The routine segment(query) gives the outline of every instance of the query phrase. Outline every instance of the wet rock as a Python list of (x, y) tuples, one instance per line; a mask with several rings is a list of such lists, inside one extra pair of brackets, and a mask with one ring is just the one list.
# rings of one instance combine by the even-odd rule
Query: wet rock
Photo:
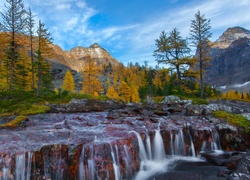
[(155, 113), (154, 114), (161, 116), (167, 116), (168, 114), (168, 112), (157, 110), (153, 112)]
[(117, 111), (111, 110), (113, 111), (111, 111), (107, 114), (107, 118), (110, 120), (118, 119), (120, 117), (120, 113)]
[(247, 152), (247, 153), (242, 159), (239, 163), (238, 166), (235, 171), (231, 174), (230, 175), (228, 179), (229, 180), (249, 180), (250, 178), (250, 151)]
[(231, 170), (236, 168), (238, 165), (240, 161), (243, 157), (243, 154), (239, 154), (237, 155), (232, 155), (232, 156), (228, 158), (228, 162), (226, 164), (227, 168)]
[(125, 106), (124, 103), (120, 102), (107, 101), (91, 100), (84, 99), (82, 100), (73, 99), (70, 103), (66, 104), (53, 104), (49, 105), (51, 109), (50, 110), (49, 112), (52, 113), (67, 113), (86, 112), (93, 112), (106, 111), (112, 109), (120, 109), (124, 107)]
[(206, 153), (201, 153), (202, 157), (203, 157), (209, 162), (215, 165), (221, 166), (226, 165), (227, 162), (229, 157), (230, 157), (230, 154), (228, 153), (224, 153), (208, 152), (204, 152)]

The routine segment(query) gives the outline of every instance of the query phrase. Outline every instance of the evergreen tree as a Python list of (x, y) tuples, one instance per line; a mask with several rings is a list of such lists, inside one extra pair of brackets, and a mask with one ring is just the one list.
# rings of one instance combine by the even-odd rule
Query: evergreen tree
[(36, 52), (36, 59), (35, 65), (37, 69), (37, 96), (41, 95), (40, 94), (40, 92), (43, 87), (48, 88), (50, 88), (51, 82), (50, 67), (49, 63), (45, 61), (44, 56), (46, 53), (46, 48), (47, 44), (51, 42), (51, 33), (45, 28), (45, 24), (40, 21), (39, 22), (37, 31), (38, 39), (38, 49)]
[(27, 24), (28, 32), (30, 39), (30, 53), (31, 65), (31, 69), (32, 83), (32, 87), (33, 91), (35, 87), (35, 77), (34, 62), (34, 57), (33, 46), (33, 42), (34, 30), (33, 30), (35, 22), (34, 21), (34, 17), (35, 17), (32, 13), (31, 9), (29, 7), (29, 10), (27, 14), (28, 20)]
[(74, 81), (73, 76), (70, 70), (68, 70), (65, 75), (64, 80), (62, 85), (62, 89), (66, 90), (72, 93), (76, 90), (74, 90), (75, 86), (75, 85)]
[(205, 18), (205, 15), (201, 15), (200, 11), (198, 11), (195, 15), (195, 19), (191, 21), (190, 34), (193, 45), (197, 48), (198, 67), (199, 71), (200, 87), (200, 97), (203, 98), (204, 98), (204, 70), (208, 63), (211, 59), (209, 55), (209, 39), (212, 35), (212, 33), (210, 31), (211, 27), (210, 24), (210, 20)]
[(10, 37), (9, 50), (7, 56), (7, 63), (11, 72), (7, 73), (8, 77), (9, 89), (11, 90), (14, 88), (16, 73), (18, 57), (18, 46), (16, 38), (16, 35), (20, 33), (24, 32), (25, 28), (27, 24), (26, 12), (24, 8), (24, 4), (22, 0), (6, 0), (6, 3), (4, 4), (5, 10), (2, 12), (0, 12), (2, 17), (3, 22), (0, 25), (1, 31), (7, 32)]

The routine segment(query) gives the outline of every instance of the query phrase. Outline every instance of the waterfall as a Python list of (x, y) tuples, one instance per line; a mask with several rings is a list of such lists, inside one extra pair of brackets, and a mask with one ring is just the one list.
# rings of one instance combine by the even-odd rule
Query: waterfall
[(171, 146), (171, 154), (172, 156), (176, 155), (183, 156), (187, 155), (185, 153), (185, 143), (184, 139), (183, 132), (182, 130), (179, 130), (175, 135), (174, 141), (173, 138), (172, 132), (170, 132), (171, 140), (170, 144)]
[(126, 166), (126, 176), (127, 178), (131, 178), (132, 176), (132, 163), (133, 163), (131, 158), (131, 154), (130, 153), (127, 145), (123, 145), (125, 153), (124, 162), (125, 160)]
[(148, 131), (145, 127), (146, 131), (146, 145), (147, 149), (146, 147), (148, 153), (148, 157), (151, 161), (152, 159), (152, 155), (151, 146), (150, 137), (148, 133)]
[(217, 131), (218, 130), (211, 131), (213, 130), (210, 131), (212, 135), (211, 150), (216, 150), (214, 151), (218, 150), (221, 150), (220, 139), (219, 135)]
[(155, 131), (154, 146), (154, 160), (157, 161), (161, 161), (165, 159), (165, 151), (163, 142), (162, 137), (160, 133), (160, 129), (156, 130)]
[(140, 134), (135, 131), (131, 131), (136, 135), (138, 142), (139, 148), (139, 152), (140, 160), (143, 161), (147, 161), (148, 159), (144, 144), (142, 139), (140, 135)]
[(111, 144), (110, 143), (111, 153), (111, 154), (113, 162), (113, 167), (115, 176), (115, 180), (119, 180), (121, 177), (120, 178), (120, 173), (119, 158), (117, 145), (115, 145), (116, 152), (117, 158), (116, 160), (115, 154), (113, 150), (113, 148)]
[(79, 168), (79, 180), (85, 180), (86, 178), (85, 173), (84, 158), (84, 150), (85, 150), (83, 147), (81, 154)]
[(188, 134), (190, 139), (190, 143), (189, 154), (190, 155), (193, 157), (196, 157), (196, 155), (193, 141), (192, 136), (190, 130), (190, 123), (187, 123), (187, 129), (188, 127), (187, 131), (188, 129)]
[(18, 180), (24, 180), (25, 176), (25, 153), (17, 156), (16, 157), (16, 174), (15, 179)]

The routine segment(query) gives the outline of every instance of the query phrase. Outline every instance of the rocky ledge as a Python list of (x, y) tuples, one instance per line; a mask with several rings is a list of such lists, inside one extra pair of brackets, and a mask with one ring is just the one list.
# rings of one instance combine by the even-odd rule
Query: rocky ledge
[[(249, 176), (249, 152), (245, 153), (250, 149), (250, 135), (241, 128), (229, 124), (224, 120), (218, 119), (212, 116), (213, 110), (223, 110), (234, 113), (249, 113), (249, 105), (241, 102), (227, 101), (212, 102), (208, 105), (193, 105), (191, 101), (180, 99), (176, 97), (166, 97), (162, 103), (158, 104), (151, 102), (145, 105), (139, 104), (126, 104), (119, 102), (88, 100), (72, 100), (69, 104), (57, 105), (51, 105), (51, 112), (46, 114), (32, 115), (19, 127), (13, 130), (5, 129), (0, 130), (0, 179), (22, 179), (29, 177), (33, 179), (133, 179), (150, 170), (146, 162), (153, 160), (162, 163), (162, 159), (168, 163), (159, 167), (171, 170), (180, 160), (174, 160), (174, 156), (203, 157), (209, 165), (211, 170), (213, 166), (220, 167), (216, 174), (210, 173), (209, 177), (232, 178)], [(169, 177), (181, 177), (181, 175), (194, 175), (200, 178), (205, 178), (206, 174), (197, 172), (199, 165), (194, 166), (195, 174), (177, 170), (190, 165), (181, 163), (176, 169), (158, 177), (151, 174), (153, 179), (166, 179), (165, 175)]]

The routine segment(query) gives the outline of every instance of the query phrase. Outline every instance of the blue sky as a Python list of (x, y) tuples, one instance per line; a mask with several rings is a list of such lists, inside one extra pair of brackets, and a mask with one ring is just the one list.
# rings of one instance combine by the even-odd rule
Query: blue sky
[[(148, 61), (150, 65), (156, 64), (154, 57), (152, 56), (155, 49), (155, 41), (159, 36), (160, 32), (164, 30), (168, 32), (177, 27), (183, 37), (189, 36), (190, 21), (194, 19), (195, 14), (199, 9), (211, 22), (213, 36), (211, 40), (216, 40), (228, 27), (241, 26), (250, 29), (250, 0), (157, 0), (24, 0), (27, 7), (30, 6), (33, 13), (37, 15), (36, 20), (40, 19), (52, 33), (53, 43), (60, 45), (65, 51), (77, 46), (89, 47), (92, 43), (97, 43), (104, 48), (109, 51), (111, 55), (126, 65), (129, 62), (138, 62), (142, 65), (144, 61)], [(5, 0), (1, 0), (1, 9)]]

